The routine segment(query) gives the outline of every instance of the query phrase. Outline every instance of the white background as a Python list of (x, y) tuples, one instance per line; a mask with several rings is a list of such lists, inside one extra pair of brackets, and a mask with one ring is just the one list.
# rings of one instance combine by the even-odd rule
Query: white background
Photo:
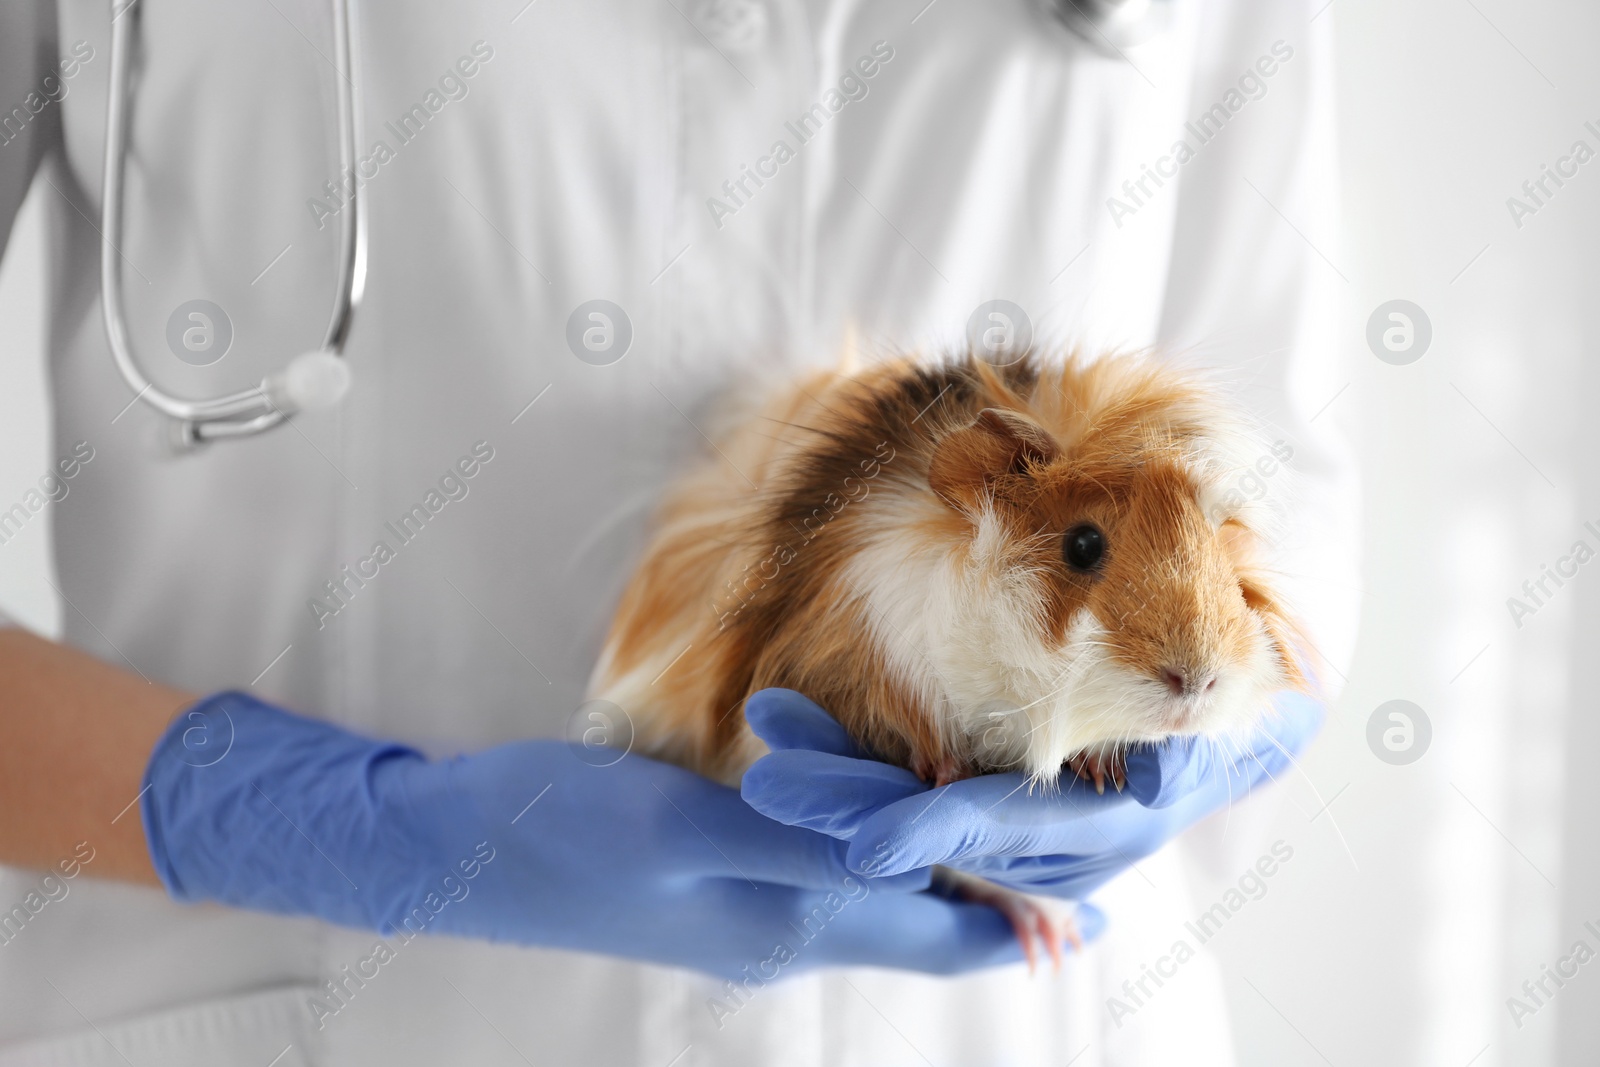
[[(1295, 844), (1296, 856), (1211, 944), (1228, 974), (1230, 1008), (1243, 1064), (1587, 1064), (1600, 1046), (1600, 961), (1590, 964), (1518, 1028), (1505, 1002), (1581, 937), (1600, 948), (1581, 923), (1600, 919), (1600, 789), (1590, 761), (1597, 741), (1594, 638), (1600, 631), (1600, 563), (1585, 568), (1517, 628), (1505, 602), (1580, 537), (1584, 519), (1600, 521), (1600, 474), (1592, 412), (1600, 370), (1587, 367), (1600, 299), (1600, 158), (1590, 163), (1518, 229), (1505, 202), (1580, 137), (1599, 150), (1600, 84), (1592, 49), (1600, 37), (1600, 8), (1574, 0), (1519, 5), (1515, 0), (1335, 0), (1321, 16), (1336, 23), (1344, 222), (1341, 247), (1319, 249), (1347, 297), (1339, 341), (1350, 384), (1326, 411), (1357, 443), (1365, 481), (1364, 605), (1360, 647), (1341, 703), (1304, 764), (1306, 781), (1279, 790), (1270, 834)], [(48, 467), (48, 417), (42, 381), (44, 243), (37, 202), (28, 204), (0, 274), (0, 507), (16, 501)], [(48, 554), (48, 511), (0, 549), (0, 609), (46, 633), (60, 626)], [(1364, 344), (1365, 319), (1378, 304), (1398, 297), (1421, 304), (1433, 323), (1433, 343), (1421, 361), (1399, 368), (1378, 361)], [(1380, 763), (1366, 745), (1366, 721), (1378, 704), (1397, 697), (1417, 702), (1432, 720), (1433, 743), (1419, 762), (1400, 768)], [(1195, 900), (1209, 904), (1241, 872), (1218, 870), (1215, 883), (1195, 887)]]

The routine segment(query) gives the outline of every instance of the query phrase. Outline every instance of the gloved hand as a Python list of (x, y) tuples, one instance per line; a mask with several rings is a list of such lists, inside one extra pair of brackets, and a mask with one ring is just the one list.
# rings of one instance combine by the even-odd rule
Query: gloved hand
[(176, 720), (155, 747), (147, 769), (141, 807), (154, 866), (172, 896), (320, 918), (390, 934), (440, 933), (602, 953), (694, 968), (724, 977), (755, 975), (764, 979), (824, 965), (858, 964), (951, 974), (1018, 960), (1021, 951), (1007, 923), (992, 909), (910, 891), (928, 885), (926, 871), (877, 880), (849, 873), (843, 845), (824, 835), (771, 822), (747, 806), (736, 792), (674, 767), (631, 754), (609, 766), (591, 766), (563, 741), (524, 741), (441, 762), (272, 707), (242, 693), (208, 697)]
[(906, 770), (865, 757), (836, 721), (810, 700), (790, 690), (770, 689), (754, 694), (746, 704), (746, 720), (773, 751), (745, 773), (741, 794), (755, 809), (784, 824), (812, 829), (850, 843), (847, 861), (852, 870), (869, 864), (883, 875), (901, 874), (940, 863), (1025, 891), (1079, 900), (1210, 812), (1242, 799), (1266, 779), (1279, 776), (1320, 725), (1325, 711), (1317, 700), (1294, 693), (1280, 693), (1264, 725), (1242, 748), (1186, 738), (1135, 747), (1128, 755), (1126, 791), (1098, 796), (1092, 787), (1064, 771), (1059, 791), (1029, 791), (1021, 774), (991, 774), (963, 780), (935, 790)]

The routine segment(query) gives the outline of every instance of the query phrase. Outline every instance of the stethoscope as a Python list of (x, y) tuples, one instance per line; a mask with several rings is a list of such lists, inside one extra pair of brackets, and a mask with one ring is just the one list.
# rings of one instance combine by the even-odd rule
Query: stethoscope
[[(161, 389), (144, 375), (134, 354), (125, 319), (120, 271), (125, 159), (130, 95), (130, 62), (138, 15), (137, 0), (131, 0), (113, 17), (101, 217), (101, 280), (103, 317), (110, 348), (118, 370), (137, 397), (174, 421), (177, 445), (192, 446), (210, 440), (251, 436), (283, 423), (298, 411), (335, 406), (348, 391), (352, 375), (342, 355), (354, 312), (363, 294), (366, 269), (366, 208), (359, 182), (349, 182), (351, 209), (340, 212), (340, 261), (335, 303), (321, 347), (300, 354), (254, 388), (210, 399), (183, 399)], [(357, 156), (356, 120), (358, 99), (353, 62), (349, 0), (332, 0), (338, 73), (337, 102), (341, 174), (353, 174)]]
[[(342, 355), (354, 312), (362, 297), (366, 271), (366, 204), (358, 181), (350, 181), (350, 210), (340, 212), (340, 261), (335, 303), (321, 347), (298, 355), (256, 387), (211, 399), (184, 399), (165, 392), (144, 375), (136, 359), (125, 320), (118, 248), (122, 231), (125, 158), (130, 93), (130, 58), (138, 17), (137, 0), (131, 0), (113, 17), (101, 224), (101, 280), (103, 317), (111, 351), (119, 372), (139, 399), (173, 420), (179, 446), (195, 446), (205, 441), (254, 435), (280, 425), (297, 412), (335, 406), (349, 390), (352, 375)], [(1117, 54), (1162, 32), (1169, 23), (1174, 0), (1046, 0), (1046, 4), (1072, 31), (1101, 51)], [(337, 98), (341, 174), (353, 174), (357, 155), (357, 90), (352, 59), (350, 0), (332, 0), (338, 69)]]

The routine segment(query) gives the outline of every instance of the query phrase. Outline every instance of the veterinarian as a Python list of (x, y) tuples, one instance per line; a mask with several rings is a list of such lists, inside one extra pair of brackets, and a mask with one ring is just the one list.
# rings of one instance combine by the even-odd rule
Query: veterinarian
[[(1228, 1063), (1228, 1012), (1214, 965), (1202, 956), (1128, 1015), (1106, 1007), (1191, 917), (1191, 862), (1233, 877), (1233, 855), (1210, 823), (1163, 849), (1182, 830), (1289, 768), (1322, 719), (1317, 704), (1292, 700), (1233, 768), (1180, 744), (1142, 755), (1128, 796), (1028, 797), (1004, 777), (966, 783), (939, 809), (873, 793), (869, 764), (830, 784), (768, 765), (750, 799), (626, 752), (627, 711), (583, 704), (586, 679), (657, 492), (705, 442), (708, 401), (733, 383), (859, 350), (1011, 342), (1156, 345), (1213, 366), (1291, 452), (1298, 497), (1284, 551), (1316, 580), (1294, 590), (1330, 663), (1350, 646), (1354, 502), (1348, 466), (1320, 410), (1336, 395), (1329, 24), (1312, 3), (1176, 0), (1162, 19), (1070, 24), (1044, 0), (846, 3), (743, 0), (356, 5), (349, 63), (327, 3), (13, 1), (0, 10), (0, 240), (31, 188), (47, 215), (49, 464), (0, 529), (49, 520), (65, 636), (0, 635), (0, 1063), (210, 1065), (1132, 1063)], [(1026, 888), (1094, 899), (1079, 921), (1096, 940), (1060, 974), (1029, 977), (998, 914), (916, 892), (944, 859)], [(802, 701), (776, 693), (752, 702), (750, 718), (775, 750), (840, 751), (830, 720)], [(159, 398), (251, 396), (274, 381), (261, 423), (204, 444)], [(138, 20), (122, 60), (126, 144), (106, 159), (113, 20)], [(1286, 493), (1291, 474), (1241, 473), (1241, 492)], [(124, 332), (135, 374), (114, 357), (107, 329)], [(835, 840), (871, 823), (872, 849)], [(106, 227), (107, 174), (121, 207)]]

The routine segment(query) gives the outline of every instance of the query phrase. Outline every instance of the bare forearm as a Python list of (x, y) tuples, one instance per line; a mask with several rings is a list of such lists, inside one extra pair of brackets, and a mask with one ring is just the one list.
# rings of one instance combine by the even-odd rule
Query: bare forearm
[(80, 843), (87, 842), (95, 856), (83, 871), (94, 876), (157, 884), (149, 858), (136, 799), (147, 759), (156, 740), (176, 713), (196, 700), (192, 695), (151, 683), (83, 653), (16, 629), (0, 629), (0, 838), (0, 863), (44, 869), (81, 854)]

